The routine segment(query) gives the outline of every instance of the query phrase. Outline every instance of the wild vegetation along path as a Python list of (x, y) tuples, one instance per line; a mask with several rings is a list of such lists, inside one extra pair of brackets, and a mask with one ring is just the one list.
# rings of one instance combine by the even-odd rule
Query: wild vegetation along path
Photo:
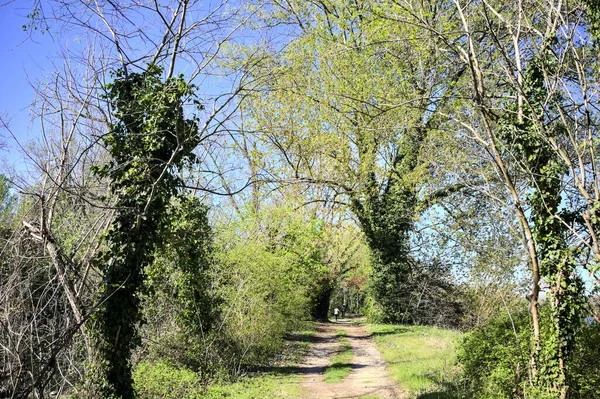
[[(299, 371), (304, 374), (301, 384), (301, 393), (303, 399), (348, 398), (359, 398), (364, 397), (386, 399), (400, 399), (406, 397), (389, 378), (385, 364), (367, 330), (364, 326), (353, 324), (346, 320), (331, 323), (319, 323), (316, 328), (316, 332), (314, 340), (303, 364), (299, 367)], [(336, 336), (336, 332), (341, 329), (345, 330), (354, 355), (351, 364), (351, 373), (339, 383), (330, 383), (324, 382), (324, 374), (333, 357), (340, 349), (341, 345)]]

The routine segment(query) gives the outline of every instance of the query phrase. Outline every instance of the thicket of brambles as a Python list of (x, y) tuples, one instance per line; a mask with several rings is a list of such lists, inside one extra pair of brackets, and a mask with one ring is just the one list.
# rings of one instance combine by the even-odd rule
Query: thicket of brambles
[(215, 380), (233, 378), (276, 362), (289, 334), (305, 327), (306, 320), (326, 320), (332, 308), (347, 304), (349, 313), (360, 313), (377, 322), (434, 325), (467, 331), (459, 349), (462, 371), (456, 394), (474, 398), (600, 398), (599, 266), (600, 182), (598, 164), (600, 11), (596, 0), (528, 0), (467, 2), (456, 0), (346, 0), (226, 1), (216, 4), (193, 0), (131, 1), (38, 0), (29, 2), (23, 30), (34, 38), (48, 34), (61, 53), (34, 83), (36, 97), (31, 106), (33, 140), (26, 142), (7, 117), (0, 119), (5, 145), (21, 147), (24, 161), (0, 169), (0, 397), (22, 398), (56, 396), (87, 398), (182, 397), (191, 385), (197, 392)]

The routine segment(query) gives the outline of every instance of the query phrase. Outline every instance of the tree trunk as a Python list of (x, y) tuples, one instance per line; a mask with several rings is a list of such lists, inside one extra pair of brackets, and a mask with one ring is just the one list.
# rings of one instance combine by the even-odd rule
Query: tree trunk
[(332, 291), (333, 293), (333, 284), (331, 280), (326, 280), (321, 282), (320, 288), (317, 297), (316, 297), (312, 315), (315, 320), (322, 321), (328, 321), (329, 307)]

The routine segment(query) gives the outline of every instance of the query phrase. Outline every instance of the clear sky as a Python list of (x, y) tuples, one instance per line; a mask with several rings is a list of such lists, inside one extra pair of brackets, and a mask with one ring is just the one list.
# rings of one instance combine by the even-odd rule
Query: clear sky
[[(31, 2), (27, 0), (0, 0), (0, 75), (2, 79), (0, 83), (0, 114), (4, 120), (9, 122), (10, 129), (23, 144), (36, 133), (29, 126), (29, 106), (35, 98), (35, 92), (31, 85), (41, 77), (43, 72), (49, 65), (49, 59), (57, 48), (50, 33), (41, 34), (39, 31), (25, 32), (22, 26), (28, 23), (27, 15), (31, 13)], [(0, 129), (0, 135), (7, 144), (7, 148), (0, 153), (0, 159), (6, 159), (13, 167), (19, 156), (16, 144), (7, 131)]]

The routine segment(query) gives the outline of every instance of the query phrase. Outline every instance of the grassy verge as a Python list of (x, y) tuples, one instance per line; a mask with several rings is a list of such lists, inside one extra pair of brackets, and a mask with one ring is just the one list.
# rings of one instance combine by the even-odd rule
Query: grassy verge
[(165, 361), (158, 361), (152, 362), (144, 361), (138, 364), (134, 371), (134, 381), (140, 399), (253, 399), (257, 398), (282, 399), (300, 399), (298, 382), (300, 377), (294, 373), (294, 364), (300, 360), (307, 351), (314, 334), (314, 324), (310, 323), (309, 329), (291, 334), (284, 343), (282, 354), (272, 367), (265, 368), (266, 371), (255, 372), (234, 382), (222, 382), (214, 381), (207, 386), (203, 384), (198, 375), (192, 371), (174, 366)]
[(268, 373), (261, 373), (263, 374), (245, 378), (235, 383), (215, 385), (210, 387), (207, 393), (197, 399), (222, 399), (226, 398), (237, 399), (251, 399), (262, 398), (285, 399), (300, 399), (298, 380), (297, 382), (298, 377), (290, 374)]
[(392, 379), (399, 383), (400, 387), (408, 391), (411, 398), (426, 399), (454, 399), (458, 397), (452, 394), (452, 382), (459, 372), (456, 366), (455, 351), (456, 343), (461, 333), (453, 331), (420, 326), (371, 325), (369, 328), (384, 360), (387, 362), (390, 375)]
[(325, 372), (324, 381), (328, 383), (335, 383), (340, 381), (350, 373), (351, 369), (351, 363), (353, 356), (350, 343), (346, 337), (348, 332), (344, 330), (337, 330), (337, 336), (342, 346), (341, 352), (334, 356), (330, 365)]
[(144, 362), (139, 365), (136, 374), (143, 373), (143, 386), (136, 380), (139, 399), (222, 399), (226, 398), (239, 399), (271, 398), (278, 399), (299, 399), (298, 385), (294, 384), (296, 377), (290, 374), (264, 373), (251, 377), (245, 377), (236, 382), (230, 383), (217, 383), (206, 388), (199, 380), (197, 374), (189, 370), (175, 367), (163, 362), (156, 362), (152, 363)]

